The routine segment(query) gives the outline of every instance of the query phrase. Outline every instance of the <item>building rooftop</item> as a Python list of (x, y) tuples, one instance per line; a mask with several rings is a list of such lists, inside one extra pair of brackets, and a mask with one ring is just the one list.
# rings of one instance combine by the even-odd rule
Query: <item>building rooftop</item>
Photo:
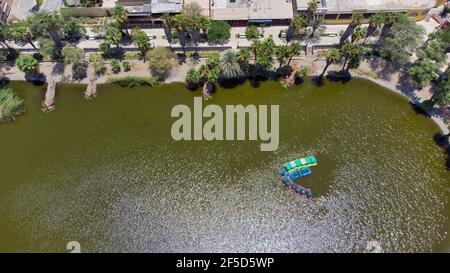
[(227, 0), (213, 0), (211, 5), (212, 15), (212, 19), (217, 20), (238, 20), (261, 19), (287, 19), (293, 17), (292, 0), (236, 0), (234, 3)]
[[(319, 4), (319, 9), (321, 6), (326, 8), (330, 11), (350, 11), (359, 10), (380, 11), (389, 10), (394, 11), (399, 10), (422, 9), (431, 8), (436, 4), (436, 0), (317, 0)], [(299, 10), (307, 8), (309, 0), (297, 0), (297, 5)]]

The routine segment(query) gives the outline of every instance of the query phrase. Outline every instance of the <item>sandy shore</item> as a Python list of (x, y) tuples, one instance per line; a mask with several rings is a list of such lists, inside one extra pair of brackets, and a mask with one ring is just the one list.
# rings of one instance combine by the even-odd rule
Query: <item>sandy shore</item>
[[(411, 85), (401, 68), (393, 66), (381, 59), (372, 59), (370, 60), (365, 60), (358, 69), (351, 71), (352, 76), (369, 80), (379, 85), (395, 92), (405, 97), (411, 102), (416, 104), (431, 98), (432, 92), (429, 87), (419, 91)], [(87, 70), (87, 77), (81, 80), (72, 80), (72, 72), (70, 66), (65, 67), (60, 63), (45, 62), (40, 64), (40, 72), (44, 75), (47, 80), (53, 77), (57, 82), (74, 83), (82, 83), (86, 84), (89, 82), (88, 78), (94, 75), (94, 69), (90, 66)], [(126, 72), (122, 71), (116, 74), (112, 73), (110, 65), (106, 64), (107, 70), (105, 74), (97, 78), (97, 84), (105, 83), (109, 77), (142, 76), (151, 76), (147, 63), (140, 61), (129, 61), (132, 65), (131, 71)], [(309, 73), (312, 76), (320, 75), (325, 65), (325, 60), (317, 57), (300, 57), (295, 59), (292, 63), (298, 66), (306, 66), (310, 68)], [(176, 65), (170, 72), (164, 83), (184, 82), (187, 71), (190, 67), (198, 67), (200, 63), (195, 63), (191, 60), (187, 60), (187, 62)], [(428, 112), (433, 121), (438, 125), (443, 134), (449, 134), (449, 129), (444, 120), (450, 120), (450, 109), (436, 108)], [(25, 80), (25, 74), (17, 69), (13, 64), (3, 63), (1, 69), (6, 77), (12, 80)], [(339, 71), (341, 68), (341, 64), (336, 64), (330, 66), (328, 71)]]

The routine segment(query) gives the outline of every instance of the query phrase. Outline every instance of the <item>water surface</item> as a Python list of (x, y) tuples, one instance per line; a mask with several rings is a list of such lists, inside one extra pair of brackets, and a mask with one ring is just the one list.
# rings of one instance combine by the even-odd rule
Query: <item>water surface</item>
[[(64, 252), (68, 241), (79, 240), (83, 251), (122, 252), (337, 252), (365, 251), (368, 241), (378, 241), (386, 252), (412, 252), (449, 251), (449, 172), (445, 170), (445, 154), (432, 140), (439, 129), (432, 121), (414, 112), (404, 98), (367, 81), (353, 80), (347, 84), (329, 83), (319, 88), (308, 82), (286, 91), (277, 82), (263, 82), (256, 88), (247, 83), (235, 88), (219, 88), (216, 97), (204, 104), (280, 104), (280, 146), (276, 152), (260, 152), (258, 141), (174, 142), (170, 135), (172, 106), (179, 104), (193, 105), (193, 98), (201, 93), (188, 91), (181, 84), (128, 89), (105, 85), (99, 87), (100, 97), (92, 102), (83, 99), (84, 85), (58, 85), (55, 111), (47, 115), (39, 109), (45, 87), (19, 82), (9, 84), (26, 100), (27, 112), (12, 124), (0, 124), (0, 251), (49, 251)], [(287, 161), (311, 154), (317, 155), (319, 164), (301, 184), (313, 190), (314, 198), (310, 202), (282, 189), (276, 170), (277, 166)]]

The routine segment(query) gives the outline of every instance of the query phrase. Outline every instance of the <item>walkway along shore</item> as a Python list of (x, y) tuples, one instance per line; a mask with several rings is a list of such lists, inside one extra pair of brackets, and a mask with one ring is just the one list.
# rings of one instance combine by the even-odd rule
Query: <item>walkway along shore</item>
[[(352, 77), (361, 78), (371, 81), (375, 83), (407, 98), (412, 104), (418, 104), (431, 98), (432, 94), (430, 87), (423, 88), (420, 92), (402, 81), (405, 75), (400, 69), (390, 67), (390, 64), (380, 58), (376, 60), (365, 60), (358, 69), (351, 71)], [(97, 84), (106, 83), (107, 79), (111, 77), (139, 76), (144, 77), (151, 76), (148, 68), (148, 64), (141, 61), (129, 61), (133, 64), (131, 71), (113, 74), (107, 63), (107, 72), (102, 76), (95, 76)], [(305, 66), (309, 67), (309, 76), (316, 76), (321, 73), (325, 65), (325, 59), (314, 56), (309, 57), (304, 56), (295, 58), (292, 62), (292, 66)], [(192, 67), (198, 67), (204, 59), (195, 65), (189, 58), (186, 62), (174, 67), (164, 82), (165, 83), (172, 83), (179, 82), (183, 83), (188, 69)], [(431, 111), (426, 111), (434, 122), (437, 124), (444, 135), (449, 134), (449, 125), (446, 125), (445, 120), (450, 120), (450, 109), (434, 109)], [(94, 75), (93, 69), (90, 65), (87, 70), (87, 77), (79, 81), (68, 80), (72, 78), (71, 66), (67, 66), (64, 70), (63, 74), (56, 78), (56, 82), (73, 83), (80, 83), (89, 84), (91, 79)], [(18, 69), (14, 64), (10, 64), (3, 62), (1, 68), (7, 78), (14, 81), (26, 81), (25, 74)], [(45, 77), (47, 81), (52, 78), (54, 62), (42, 62), (40, 66), (40, 71)], [(341, 71), (341, 64), (334, 64), (329, 67), (328, 71)]]

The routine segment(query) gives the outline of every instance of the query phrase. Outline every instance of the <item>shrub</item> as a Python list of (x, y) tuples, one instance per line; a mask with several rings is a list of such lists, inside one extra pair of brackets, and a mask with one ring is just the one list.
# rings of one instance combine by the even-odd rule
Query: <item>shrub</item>
[(19, 56), (16, 61), (16, 65), (18, 66), (19, 70), (25, 73), (36, 72), (38, 72), (39, 68), (39, 64), (38, 61), (31, 56), (29, 55), (21, 55), (23, 56)]
[(187, 72), (185, 80), (185, 83), (188, 88), (192, 90), (196, 89), (198, 87), (200, 80), (200, 73), (194, 68), (190, 68)]
[(112, 77), (107, 79), (107, 83), (112, 84), (118, 85), (122, 87), (126, 87), (145, 86), (156, 86), (158, 82), (156, 78), (150, 77), (143, 77), (129, 76), (125, 76), (127, 77), (115, 78), (117, 77)]
[(146, 58), (149, 62), (149, 67), (153, 75), (160, 80), (164, 80), (167, 75), (174, 64), (173, 60), (175, 57), (174, 53), (170, 50), (164, 47), (156, 47), (146, 53)]
[(15, 117), (21, 114), (25, 111), (24, 102), (21, 98), (19, 98), (13, 90), (9, 88), (1, 88), (0, 91), (0, 121), (10, 121), (15, 119)]
[(210, 42), (219, 42), (227, 40), (230, 38), (230, 25), (225, 21), (212, 21), (207, 34), (209, 43)]
[(131, 70), (131, 65), (129, 61), (123, 61), (122, 66), (124, 71), (127, 72)]
[(245, 33), (247, 39), (249, 40), (256, 39), (260, 38), (261, 34), (259, 29), (254, 25), (251, 25), (247, 26)]
[(121, 69), (120, 61), (116, 59), (113, 59), (111, 62), (112, 69), (113, 73), (117, 74), (118, 73), (122, 70)]
[(96, 74), (99, 75), (103, 75), (106, 71), (105, 63), (104, 63), (103, 59), (98, 59), (93, 63), (93, 67)]

